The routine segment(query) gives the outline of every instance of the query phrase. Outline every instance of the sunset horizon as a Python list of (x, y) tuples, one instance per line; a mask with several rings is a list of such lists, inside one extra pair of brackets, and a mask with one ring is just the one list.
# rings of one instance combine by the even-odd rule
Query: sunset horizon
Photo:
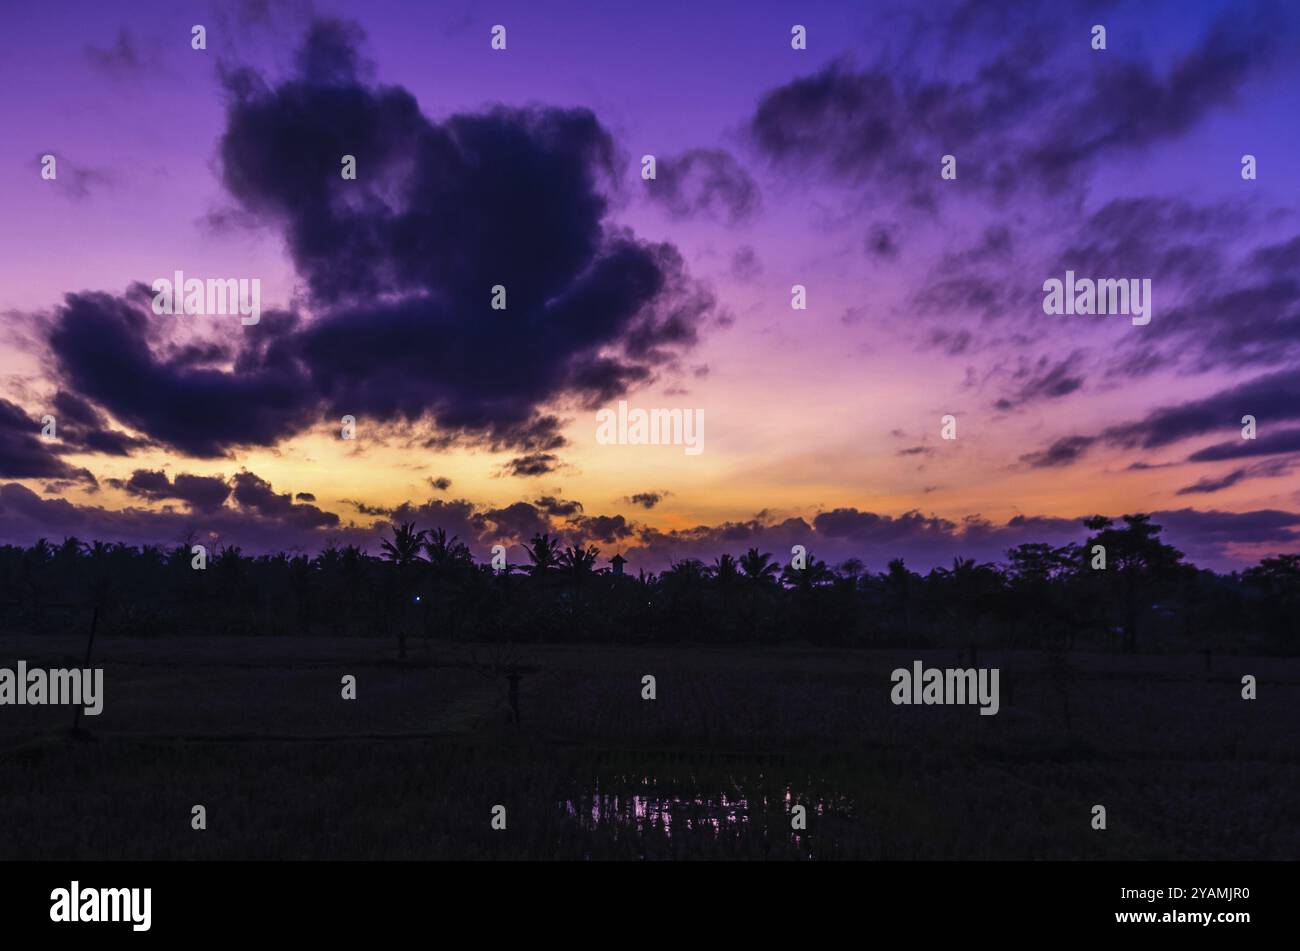
[[(801, 7), (807, 46), (795, 49), (783, 14), (710, 8), (652, 21), (613, 11), (549, 18), (522, 5), (483, 15), (396, 4), (386, 18), (284, 4), (249, 4), (201, 50), (160, 42), (191, 17), (161, 4), (133, 27), (92, 4), (59, 26), (40, 8), (18, 15), (33, 40), (1, 67), (7, 77), (39, 68), (42, 79), (10, 107), (0, 201), (25, 227), (5, 238), (0, 431), (0, 543), (27, 545), (43, 537), (169, 545), (193, 537), (255, 553), (357, 544), (372, 552), (401, 521), (458, 535), (481, 561), (500, 543), (516, 561), (533, 535), (545, 531), (648, 570), (757, 547), (784, 559), (799, 544), (832, 565), (855, 557), (877, 572), (896, 556), (921, 571), (963, 557), (997, 561), (1018, 543), (1082, 541), (1084, 517), (1148, 513), (1193, 564), (1227, 572), (1300, 548), (1300, 303), (1294, 161), (1300, 137), (1282, 107), (1296, 68), (1294, 10), (1210, 2), (1191, 5), (1172, 32), (1163, 6), (1116, 6), (1104, 50), (1086, 42), (1093, 17), (1082, 5), (1057, 15), (961, 3), (928, 12)], [(157, 310), (157, 281), (257, 281), (259, 319)], [(601, 443), (598, 413), (627, 408), (699, 414), (700, 446)], [(1049, 311), (1047, 283), (1070, 278), (1148, 285), (1147, 318)], [(493, 196), (487, 225), (458, 233), (466, 207), (457, 187)], [(297, 124), (292, 139), (267, 133), (277, 115)], [(508, 18), (508, 50), (483, 39)], [(721, 74), (709, 51), (746, 64)], [(622, 28), (636, 37), (614, 50), (605, 38)], [(339, 175), (342, 154), (355, 156), (355, 178)]]
[[(0, 818), (0, 921), (17, 936), (324, 940), (331, 946), (427, 932), (438, 915), (531, 938), (561, 911), (594, 934), (641, 927), (637, 867), (668, 862), (653, 922), (699, 938), (780, 920), (950, 938), (1215, 934), (1258, 942), (1290, 925), (1289, 879), (1300, 848), (1300, 4), (1283, 0), (618, 0), (194, 0), (8, 0), (0, 11), (0, 492)], [(829, 902), (816, 883), (844, 871), (875, 904)], [(612, 898), (573, 898), (593, 873)]]

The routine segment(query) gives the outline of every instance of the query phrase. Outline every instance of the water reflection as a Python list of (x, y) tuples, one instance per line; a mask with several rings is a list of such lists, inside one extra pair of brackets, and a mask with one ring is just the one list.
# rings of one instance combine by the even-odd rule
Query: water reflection
[(661, 834), (666, 837), (683, 837), (688, 835), (739, 836), (743, 835), (780, 836), (805, 855), (811, 857), (806, 831), (792, 828), (791, 818), (794, 805), (803, 805), (809, 818), (826, 814), (826, 802), (786, 784), (776, 785), (757, 776), (752, 782), (735, 779), (708, 787), (703, 783), (665, 781), (653, 775), (638, 774), (596, 780), (590, 788), (561, 803), (564, 812), (588, 831), (601, 827)]

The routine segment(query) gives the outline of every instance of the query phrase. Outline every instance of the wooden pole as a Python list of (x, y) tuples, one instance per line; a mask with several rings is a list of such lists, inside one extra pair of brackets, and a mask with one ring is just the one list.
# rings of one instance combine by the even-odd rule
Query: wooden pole
[[(95, 605), (93, 614), (83, 667), (83, 678), (90, 667), (91, 659), (99, 612), (99, 606)], [(73, 726), (73, 732), (80, 732), (79, 724), (85, 706), (79, 703), (75, 708)]]

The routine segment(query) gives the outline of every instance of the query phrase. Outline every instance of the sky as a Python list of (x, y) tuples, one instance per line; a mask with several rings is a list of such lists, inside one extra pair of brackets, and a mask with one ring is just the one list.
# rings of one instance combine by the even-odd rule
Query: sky
[[(376, 543), (393, 520), (448, 529), (481, 556), (545, 530), (648, 569), (755, 547), (781, 555), (798, 543), (832, 564), (854, 556), (876, 571), (894, 556), (921, 570), (959, 556), (995, 560), (1017, 543), (1082, 541), (1084, 516), (1148, 512), (1195, 564), (1227, 571), (1300, 546), (1300, 122), (1300, 12), (1291, 4), (1207, 2), (666, 3), (634, 4), (237, 2), (6, 4), (0, 12), (0, 210), (0, 544), (67, 537), (161, 544), (193, 538), (255, 551)], [(174, 275), (260, 282), (260, 317), (155, 313), (153, 282)], [(1045, 283), (1076, 278), (1150, 281), (1150, 317), (1045, 313)], [(703, 419), (702, 447), (602, 443), (597, 415), (625, 400), (631, 409), (678, 409)], [(342, 155), (356, 157), (356, 179), (341, 175)]]

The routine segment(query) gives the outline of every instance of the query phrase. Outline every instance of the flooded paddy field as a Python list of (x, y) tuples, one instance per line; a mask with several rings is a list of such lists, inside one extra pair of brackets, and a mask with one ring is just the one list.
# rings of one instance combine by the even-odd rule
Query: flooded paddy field
[[(1300, 854), (1300, 661), (1248, 657), (985, 651), (977, 663), (1001, 670), (1000, 712), (982, 717), (974, 706), (898, 706), (890, 701), (890, 671), (913, 663), (956, 666), (956, 651), (536, 646), (503, 650), (424, 644), (399, 665), (390, 643), (356, 639), (245, 638), (103, 639), (92, 663), (105, 669), (103, 712), (72, 732), (68, 707), (5, 706), (0, 720), (0, 858), (252, 858), (429, 859), (433, 858), (1124, 859), (1288, 859)], [(0, 638), (0, 665), (79, 666), (84, 646), (73, 638)], [(1241, 700), (1241, 677), (1257, 677), (1258, 700)], [(1095, 804), (1107, 809), (1106, 831), (1090, 828)], [(195, 804), (205, 806), (206, 829), (190, 827)], [(355, 699), (343, 699), (343, 678), (355, 677)], [(495, 806), (504, 806), (504, 829), (492, 827)], [(653, 676), (655, 699), (645, 699), (644, 677)]]

